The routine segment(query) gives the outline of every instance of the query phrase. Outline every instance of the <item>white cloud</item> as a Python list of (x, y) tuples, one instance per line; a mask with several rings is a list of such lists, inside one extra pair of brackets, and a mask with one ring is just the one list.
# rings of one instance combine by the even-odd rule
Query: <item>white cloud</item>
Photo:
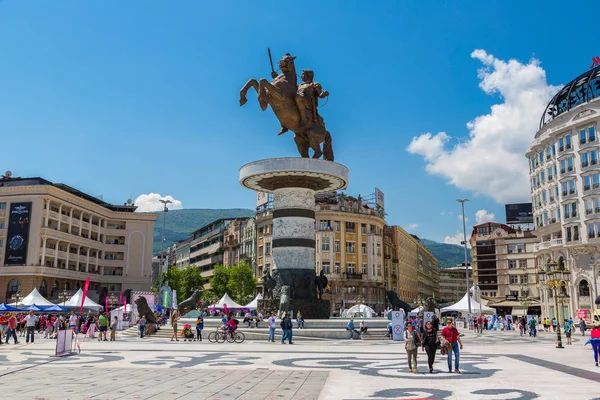
[(447, 216), (445, 215), (453, 216), (454, 214), (454, 212), (450, 211), (441, 211), (440, 214), (442, 216)]
[(412, 224), (408, 224), (406, 227), (410, 229), (414, 229), (418, 228), (419, 225), (415, 223), (410, 223)]
[[(461, 223), (463, 219), (463, 215), (458, 213), (457, 218)], [(465, 217), (465, 223), (468, 224), (469, 220), (469, 219), (466, 215)]]
[[(446, 236), (444, 240), (445, 245), (446, 244), (451, 244), (456, 245), (463, 246), (462, 242), (464, 237), (462, 232), (457, 231), (455, 235), (453, 236)], [(467, 240), (467, 247), (470, 248), (470, 244)]]
[(445, 147), (451, 138), (443, 131), (435, 135), (427, 133), (414, 137), (406, 149), (409, 153), (422, 155), (427, 163), (426, 171), (446, 178), (448, 182), (456, 187), (492, 197), (499, 203), (530, 200), (527, 160), (524, 156), (526, 149), (533, 139), (545, 107), (550, 99), (560, 88), (547, 84), (545, 71), (538, 60), (532, 59), (526, 64), (513, 59), (507, 61), (498, 59), (484, 50), (477, 49), (470, 56), (480, 61), (485, 66), (478, 71), (479, 87), (488, 95), (499, 95), (501, 99), (499, 103), (492, 106), (490, 113), (476, 117), (468, 123), (469, 137), (450, 148)]
[(134, 204), (138, 207), (136, 211), (139, 212), (144, 212), (163, 211), (163, 203), (160, 202), (161, 199), (165, 200), (169, 200), (172, 202), (168, 206), (169, 210), (179, 209), (183, 208), (182, 202), (173, 198), (173, 197), (169, 195), (164, 197), (159, 194), (155, 193), (148, 194), (144, 194), (140, 195), (135, 199)]
[(482, 210), (478, 210), (475, 214), (477, 224), (481, 224), (487, 222), (491, 222), (495, 221), (495, 214), (493, 213), (488, 213), (488, 211), (484, 209), (480, 209)]

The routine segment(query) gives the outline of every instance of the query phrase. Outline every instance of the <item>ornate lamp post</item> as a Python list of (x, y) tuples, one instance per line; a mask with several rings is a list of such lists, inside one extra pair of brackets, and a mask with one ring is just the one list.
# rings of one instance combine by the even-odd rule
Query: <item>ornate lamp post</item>
[(113, 292), (108, 298), (109, 305), (112, 307), (113, 306), (118, 303), (118, 298)]
[(17, 309), (19, 305), (18, 303), (22, 298), (19, 290), (18, 292), (12, 295), (11, 296), (11, 300), (13, 300), (16, 304)]
[(555, 316), (557, 320), (556, 332), (557, 334), (557, 348), (565, 348), (562, 346), (561, 329), (561, 318), (559, 314), (559, 303), (558, 299), (560, 290), (562, 287), (567, 288), (570, 280), (570, 272), (565, 266), (560, 266), (556, 261), (552, 260), (546, 266), (541, 268), (538, 272), (539, 283), (552, 289), (555, 305)]
[(63, 291), (59, 293), (58, 297), (61, 302), (63, 302), (63, 306), (64, 306), (67, 300), (71, 297), (68, 291), (67, 290), (63, 290)]

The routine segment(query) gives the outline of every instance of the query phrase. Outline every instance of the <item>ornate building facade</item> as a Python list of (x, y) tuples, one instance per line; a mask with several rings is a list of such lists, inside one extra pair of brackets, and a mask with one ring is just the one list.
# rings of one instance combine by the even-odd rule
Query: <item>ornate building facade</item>
[[(526, 153), (529, 163), (530, 180), (535, 223), (535, 234), (540, 241), (535, 247), (535, 259), (538, 268), (547, 264), (552, 260), (568, 268), (572, 275), (565, 295), (560, 298), (559, 315), (564, 318), (594, 309), (594, 298), (598, 296), (598, 265), (600, 261), (600, 184), (599, 141), (597, 135), (600, 118), (600, 66), (586, 72), (564, 86), (549, 103), (542, 116), (539, 129)], [(548, 288), (541, 288), (543, 315), (556, 316), (552, 294)]]

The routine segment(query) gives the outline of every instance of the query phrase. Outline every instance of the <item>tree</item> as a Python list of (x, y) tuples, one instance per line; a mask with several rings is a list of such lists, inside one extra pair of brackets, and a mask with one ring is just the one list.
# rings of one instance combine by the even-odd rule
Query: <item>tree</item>
[(249, 301), (254, 294), (257, 285), (257, 281), (251, 268), (246, 262), (242, 262), (232, 267), (225, 267), (221, 265), (217, 265), (214, 270), (214, 274), (210, 281), (211, 289), (202, 297), (206, 299), (215, 298), (219, 299), (227, 292), (232, 299), (242, 305)]
[(234, 301), (235, 301), (243, 305), (250, 301), (254, 294), (257, 286), (257, 281), (251, 268), (246, 262), (242, 262), (230, 268), (230, 278), (227, 287)]
[(199, 266), (193, 264), (188, 266), (182, 270), (181, 287), (181, 295), (178, 291), (178, 296), (182, 301), (188, 298), (198, 289), (203, 289), (204, 285), (204, 278), (201, 274), (202, 270)]

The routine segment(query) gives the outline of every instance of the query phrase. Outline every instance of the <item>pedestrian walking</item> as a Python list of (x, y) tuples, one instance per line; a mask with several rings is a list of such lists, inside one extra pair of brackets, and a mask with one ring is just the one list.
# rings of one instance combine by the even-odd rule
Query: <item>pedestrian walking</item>
[(447, 325), (442, 331), (441, 335), (447, 343), (447, 353), (448, 369), (451, 374), (452, 370), (452, 353), (454, 353), (454, 358), (455, 372), (460, 374), (461, 372), (459, 368), (459, 346), (462, 351), (463, 345), (459, 333), (457, 329), (454, 325), (452, 319), (447, 319)]
[(422, 349), (427, 353), (428, 360), (428, 364), (430, 373), (433, 373), (433, 365), (435, 361), (435, 357), (437, 349), (438, 343), (438, 337), (437, 335), (438, 331), (433, 325), (431, 321), (427, 321), (424, 328), (422, 337), (421, 342)]
[(5, 342), (7, 345), (11, 336), (12, 336), (14, 340), (14, 344), (18, 344), (19, 342), (17, 339), (16, 328), (17, 330), (17, 319), (15, 314), (12, 312), (9, 316), (7, 323), (7, 333)]
[(600, 326), (597, 322), (592, 329), (591, 331), (590, 338), (591, 344), (593, 348), (594, 355), (595, 365), (597, 368), (599, 366), (598, 362), (599, 362), (598, 358), (600, 350)]
[(567, 341), (566, 345), (572, 345), (572, 338), (571, 340), (572, 333), (571, 326), (568, 321), (568, 320), (565, 319), (564, 322), (564, 328), (565, 334)]
[(557, 322), (556, 318), (552, 318), (551, 323), (551, 325), (553, 332), (556, 332), (556, 328)]
[(147, 321), (145, 317), (145, 316), (142, 315), (142, 316), (138, 322), (139, 326), (140, 336), (140, 338), (144, 338), (145, 329)]
[[(529, 322), (529, 335), (535, 337), (537, 336), (537, 322), (534, 316)], [(553, 328), (555, 332), (556, 330), (555, 319), (554, 321), (553, 319)]]
[(34, 315), (34, 311), (30, 311), (28, 315), (26, 317), (26, 343), (30, 343), (29, 342), (31, 336), (31, 342), (34, 343), (34, 338), (35, 326), (38, 319), (38, 317)]
[(579, 325), (582, 336), (585, 336), (586, 327), (586, 323), (584, 319), (580, 319)]
[(3, 340), (3, 336), (7, 337), (8, 323), (8, 319), (6, 315), (2, 314), (0, 314), (0, 345), (4, 343)]
[(292, 333), (293, 323), (289, 313), (286, 313), (284, 317), (281, 322), (281, 327), (283, 331), (283, 333), (281, 343), (283, 344), (287, 338), (289, 344), (293, 344), (292, 335)]
[(196, 321), (196, 340), (198, 341), (202, 341), (202, 333), (204, 321), (203, 317), (204, 318), (202, 313), (200, 313)]
[(271, 342), (275, 342), (275, 337), (276, 321), (276, 317), (274, 312), (272, 312), (271, 315), (267, 320), (269, 329), (269, 334), (268, 341)]
[(172, 341), (174, 340), (179, 341), (178, 337), (177, 336), (178, 331), (177, 322), (179, 319), (179, 314), (177, 310), (174, 310), (171, 315), (171, 324), (173, 331), (171, 338), (171, 342)]
[[(417, 364), (417, 356), (419, 344), (419, 337), (417, 333), (412, 324), (408, 324), (407, 329), (404, 333), (405, 348), (406, 350), (408, 360), (409, 372), (418, 373)], [(412, 368), (414, 363), (414, 369)]]

